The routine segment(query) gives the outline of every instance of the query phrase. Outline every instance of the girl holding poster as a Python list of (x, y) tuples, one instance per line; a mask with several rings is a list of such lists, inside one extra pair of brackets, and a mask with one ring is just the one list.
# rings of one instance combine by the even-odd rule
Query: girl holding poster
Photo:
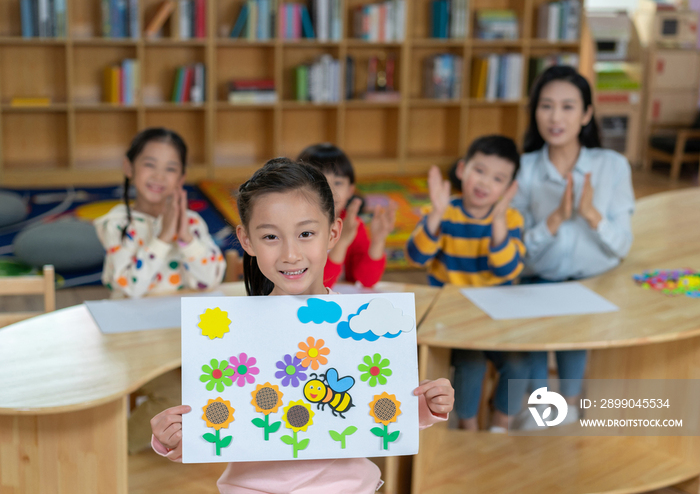
[[(311, 166), (295, 163), (285, 158), (277, 158), (268, 162), (240, 187), (237, 201), (242, 224), (237, 227), (237, 235), (244, 249), (244, 278), (248, 295), (322, 295), (333, 294), (323, 283), (323, 274), (328, 252), (338, 240), (342, 229), (342, 220), (336, 219), (332, 192), (323, 174)], [(297, 492), (325, 494), (329, 492), (370, 494), (382, 485), (379, 468), (365, 458), (339, 459), (230, 463), (217, 484), (221, 493), (284, 493)], [(155, 451), (173, 461), (182, 461), (182, 415), (191, 411), (191, 407), (183, 405), (165, 410), (151, 420), (153, 434), (152, 445)], [(447, 379), (422, 382), (413, 392), (419, 399), (419, 421), (421, 429), (446, 419), (453, 406), (454, 390)]]

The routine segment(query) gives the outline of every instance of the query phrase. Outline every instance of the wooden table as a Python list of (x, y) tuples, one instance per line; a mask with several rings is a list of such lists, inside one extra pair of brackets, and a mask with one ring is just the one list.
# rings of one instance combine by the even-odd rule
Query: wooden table
[[(116, 493), (123, 494), (128, 491), (127, 466), (127, 395), (146, 383), (181, 364), (180, 328), (106, 335), (100, 332), (85, 306), (81, 305), (60, 310), (8, 326), (0, 331), (0, 490), (3, 494), (36, 493), (49, 494)], [(416, 296), (417, 320), (421, 321), (439, 291), (433, 287), (379, 282), (375, 290), (387, 292), (414, 292)], [(245, 296), (243, 283), (223, 284), (220, 288), (228, 296)]]
[[(631, 276), (650, 269), (700, 268), (700, 190), (689, 189), (653, 195), (639, 201), (633, 219), (634, 245), (628, 257), (615, 271), (581, 282), (618, 306), (619, 312), (593, 315), (496, 321), (477, 308), (454, 287), (444, 288), (418, 331), (421, 379), (449, 375), (450, 348), (505, 350), (552, 350), (591, 349), (587, 379), (700, 379), (700, 300), (682, 296), (671, 297), (636, 286)], [(617, 493), (642, 492), (696, 478), (692, 492), (699, 493), (700, 455), (700, 437), (511, 437), (446, 429), (442, 424), (421, 432), (421, 451), (414, 461), (413, 492), (447, 494), (468, 491), (478, 493), (613, 492)]]

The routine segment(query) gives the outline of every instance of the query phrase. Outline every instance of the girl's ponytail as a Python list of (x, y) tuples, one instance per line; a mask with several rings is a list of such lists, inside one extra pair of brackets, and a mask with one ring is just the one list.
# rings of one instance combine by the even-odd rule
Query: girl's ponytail
[[(315, 167), (299, 162), (294, 162), (287, 158), (276, 158), (269, 161), (260, 169), (255, 172), (252, 177), (239, 188), (237, 199), (237, 203), (242, 226), (247, 230), (252, 214), (252, 210), (258, 198), (267, 193), (279, 193), (297, 190), (306, 189), (316, 194), (321, 208), (327, 216), (331, 224), (335, 220), (335, 215), (332, 191), (323, 173)], [(269, 295), (274, 288), (274, 284), (260, 271), (256, 257), (244, 253), (243, 262), (245, 287), (248, 295)]]

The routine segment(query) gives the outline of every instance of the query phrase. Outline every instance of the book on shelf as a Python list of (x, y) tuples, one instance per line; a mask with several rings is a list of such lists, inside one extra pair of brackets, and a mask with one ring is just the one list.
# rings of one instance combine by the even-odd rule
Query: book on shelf
[(228, 100), (230, 104), (273, 104), (277, 102), (277, 93), (275, 89), (275, 84), (273, 79), (248, 79), (246, 80), (233, 80), (229, 82)]
[(359, 6), (353, 10), (353, 37), (365, 40), (369, 42), (399, 42), (404, 40), (405, 36), (405, 0), (390, 0), (384, 2)]
[(109, 66), (104, 69), (103, 101), (107, 103), (127, 105), (135, 105), (138, 99), (139, 64), (137, 60), (133, 59), (125, 59), (119, 64)]
[(437, 99), (461, 99), (463, 64), (463, 60), (461, 56), (447, 53), (448, 54), (438, 54), (427, 57), (424, 61), (423, 66), (423, 94), (424, 98)]
[(537, 17), (537, 37), (541, 39), (546, 39), (551, 42), (562, 41), (575, 41), (579, 39), (580, 31), (581, 4), (579, 0), (562, 0), (554, 2), (541, 4), (538, 8)]
[(578, 69), (579, 61), (579, 55), (576, 53), (562, 53), (540, 57), (530, 58), (528, 70), (528, 91), (529, 91), (538, 75), (548, 68), (555, 65), (567, 65)]
[[(242, 5), (238, 15), (230, 32), (229, 37), (234, 38), (240, 37), (252, 41), (263, 41), (273, 39), (275, 31), (275, 25), (277, 21), (278, 0), (246, 0)], [(281, 13), (283, 8), (283, 4), (278, 6)]]
[(282, 3), (279, 8), (279, 35), (281, 39), (290, 40), (297, 40), (303, 38), (307, 38), (311, 39), (315, 38), (315, 33), (307, 5), (296, 3)]
[(308, 101), (316, 103), (331, 103), (340, 101), (340, 61), (335, 59), (330, 54), (324, 54), (319, 57), (309, 64), (301, 64), (295, 68), (295, 82), (296, 92), (295, 96), (297, 101)]
[(102, 32), (102, 37), (125, 38), (138, 38), (140, 32), (139, 21), (139, 7), (138, 0), (101, 0), (101, 10)]
[(432, 0), (430, 7), (430, 14), (431, 26), (430, 32), (432, 38), (442, 39), (455, 38), (463, 38), (467, 35), (468, 17), (468, 13), (467, 0)]
[(502, 54), (492, 54), (472, 59), (470, 90), (470, 97), (476, 99), (518, 101), (522, 98), (523, 64), (523, 58), (521, 54), (516, 53)]
[(51, 98), (47, 97), (13, 97), (10, 102), (10, 107), (43, 107), (50, 106), (51, 102)]
[(159, 7), (144, 30), (144, 36), (150, 38), (156, 37), (158, 36), (166, 21), (170, 18), (176, 7), (175, 0), (164, 0)]
[(177, 11), (178, 18), (177, 21), (177, 34), (180, 39), (185, 39), (202, 38), (206, 37), (206, 0), (178, 0)]
[(26, 38), (37, 37), (66, 37), (66, 0), (20, 0), (20, 16), (22, 37)]
[(172, 103), (185, 103), (202, 104), (205, 99), (205, 69), (204, 64), (200, 63), (178, 67), (176, 71), (171, 99)]
[(345, 99), (348, 100), (355, 98), (355, 59), (351, 56), (346, 56), (345, 75)]
[(519, 36), (519, 27), (517, 14), (514, 10), (506, 9), (480, 9), (476, 11), (476, 21), (477, 37), (480, 39), (492, 40), (501, 39), (517, 39)]

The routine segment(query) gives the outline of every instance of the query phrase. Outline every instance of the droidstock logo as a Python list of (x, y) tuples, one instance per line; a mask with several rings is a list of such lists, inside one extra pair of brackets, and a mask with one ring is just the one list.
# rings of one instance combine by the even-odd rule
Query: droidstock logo
[(544, 411), (541, 418), (536, 406), (529, 406), (529, 409), (534, 419), (539, 427), (543, 427), (547, 426), (552, 427), (560, 424), (566, 417), (568, 410), (568, 406), (566, 401), (559, 393), (548, 391), (545, 386), (534, 391), (530, 396), (528, 400), (528, 405), (553, 405), (557, 410), (557, 414), (555, 420), (545, 420), (552, 415), (552, 406), (547, 407)]

